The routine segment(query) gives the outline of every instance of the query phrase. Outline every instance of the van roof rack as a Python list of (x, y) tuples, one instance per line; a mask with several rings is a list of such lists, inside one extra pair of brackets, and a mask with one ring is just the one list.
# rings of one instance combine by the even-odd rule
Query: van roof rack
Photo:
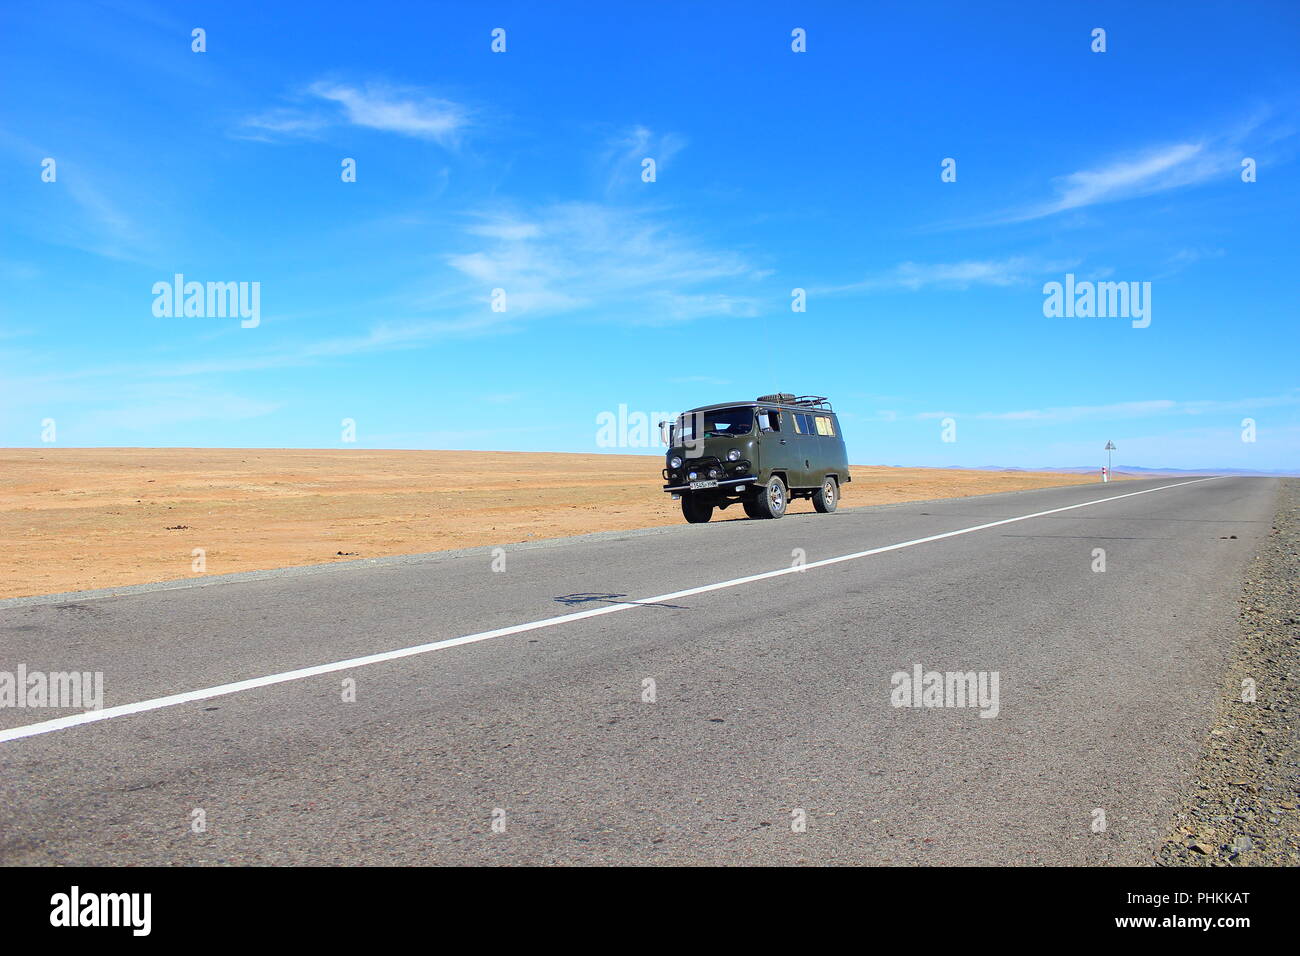
[(821, 396), (815, 396), (810, 395), (797, 397), (791, 404), (830, 411), (833, 409), (827, 397)]
[(777, 393), (769, 395), (759, 396), (757, 401), (770, 403), (813, 408), (829, 411), (833, 411), (830, 402), (826, 397), (809, 395), (797, 396), (792, 393)]

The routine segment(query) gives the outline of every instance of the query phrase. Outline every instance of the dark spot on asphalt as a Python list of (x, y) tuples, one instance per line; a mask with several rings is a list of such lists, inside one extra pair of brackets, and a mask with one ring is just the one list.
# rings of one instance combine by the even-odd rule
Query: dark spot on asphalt
[(154, 781), (128, 787), (124, 787), (121, 792), (134, 792), (158, 787), (162, 785), (162, 781)]
[(569, 605), (576, 605), (584, 603), (598, 602), (615, 603), (615, 599), (621, 598), (626, 595), (613, 593), (577, 593), (554, 597), (555, 601)]
[(563, 603), (569, 606), (573, 606), (588, 603), (627, 604), (634, 604), (651, 607), (659, 607), (677, 609), (686, 609), (682, 606), (667, 604), (626, 600), (618, 600), (625, 598), (626, 594), (614, 593), (590, 592), (581, 592), (553, 598), (556, 602)]

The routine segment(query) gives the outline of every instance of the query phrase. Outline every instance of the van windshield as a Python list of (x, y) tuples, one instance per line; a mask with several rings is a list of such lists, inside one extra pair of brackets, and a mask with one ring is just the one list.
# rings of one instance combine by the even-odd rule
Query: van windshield
[(698, 425), (702, 430), (701, 437), (748, 435), (752, 430), (754, 423), (754, 409), (750, 405), (741, 407), (725, 408), (686, 413), (679, 418), (676, 428), (675, 443), (696, 440), (697, 436), (695, 430)]

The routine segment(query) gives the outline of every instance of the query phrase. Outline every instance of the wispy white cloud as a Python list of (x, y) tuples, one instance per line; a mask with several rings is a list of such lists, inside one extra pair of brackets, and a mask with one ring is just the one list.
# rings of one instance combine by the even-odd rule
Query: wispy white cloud
[(498, 217), (491, 217), (486, 221), (470, 226), (466, 231), (472, 235), (507, 241), (514, 241), (538, 238), (541, 234), (539, 224)]
[[(493, 209), (473, 213), (463, 231), (463, 251), (444, 255), (444, 260), (461, 282), (440, 279), (428, 301), (411, 296), (394, 309), (400, 317), (377, 322), (363, 333), (292, 346), (255, 356), (179, 363), (164, 374), (183, 375), (256, 370), (310, 364), (336, 357), (422, 347), (437, 340), (502, 332), (520, 324), (564, 317), (623, 324), (667, 324), (712, 317), (753, 316), (759, 314), (762, 298), (749, 291), (764, 275), (738, 253), (714, 247), (667, 225), (654, 211), (594, 203), (560, 203), (528, 211)], [(506, 312), (493, 312), (490, 306), (492, 289), (505, 290)]]
[(675, 321), (690, 320), (705, 317), (756, 317), (760, 311), (759, 301), (753, 296), (739, 296), (723, 293), (714, 293), (690, 295), (670, 293), (662, 293), (654, 301), (662, 302), (667, 312), (660, 317), (648, 316), (643, 321), (652, 322), (670, 319)]
[(150, 370), (153, 375), (164, 378), (240, 373), (317, 365), (330, 359), (419, 348), (435, 341), (484, 333), (500, 329), (503, 317), (484, 309), (438, 318), (418, 318), (390, 319), (377, 322), (359, 334), (339, 336), (301, 343), (289, 343), (247, 355), (238, 355), (225, 358), (209, 358), (186, 362), (170, 362)]
[[(56, 205), (41, 204), (25, 215), (34, 231), (59, 244), (115, 260), (135, 262), (147, 261), (152, 247), (151, 239), (137, 217), (124, 211), (123, 198), (128, 196), (130, 205), (140, 206), (141, 196), (130, 176), (106, 167), (98, 167), (78, 156), (60, 155), (57, 162), (57, 186), (47, 187), (54, 204), (64, 204), (67, 210), (51, 214)], [(52, 152), (18, 136), (0, 129), (0, 150), (10, 152), (35, 166)], [(0, 278), (19, 280), (33, 278), (34, 265), (12, 262), (0, 265)]]
[(447, 148), (455, 148), (472, 121), (470, 108), (419, 88), (374, 82), (359, 84), (320, 80), (308, 86), (304, 94), (317, 104), (304, 107), (277, 107), (244, 119), (236, 135), (245, 138), (269, 140), (279, 137), (316, 137), (333, 126), (352, 125), (435, 142)]
[(1170, 266), (1185, 266), (1209, 258), (1221, 258), (1227, 253), (1221, 248), (1181, 248), (1166, 259), (1166, 264)]
[(493, 287), (506, 290), (508, 311), (526, 318), (601, 307), (608, 319), (649, 323), (687, 320), (707, 316), (756, 314), (758, 299), (733, 287), (756, 281), (761, 275), (740, 254), (714, 248), (672, 229), (650, 211), (596, 203), (563, 203), (544, 207), (531, 214), (484, 213), (468, 234), (491, 240), (485, 247), (447, 256), (449, 266), (480, 285), (485, 299)]
[(610, 194), (622, 188), (643, 186), (643, 160), (650, 159), (654, 160), (656, 176), (670, 166), (674, 158), (688, 143), (680, 134), (669, 132), (658, 134), (643, 126), (637, 125), (611, 138), (600, 155), (600, 163), (604, 170), (606, 194)]
[(994, 221), (1004, 223), (1020, 222), (1047, 217), (1063, 212), (1150, 195), (1221, 179), (1226, 182), (1239, 172), (1243, 156), (1248, 155), (1248, 143), (1260, 147), (1288, 134), (1280, 130), (1261, 131), (1267, 114), (1261, 113), (1224, 132), (1132, 150), (1098, 166), (1079, 170), (1057, 177), (1053, 182), (1055, 196), (1020, 209), (1009, 211)]
[(1164, 267), (1162, 271), (1153, 275), (1152, 279), (1161, 279), (1174, 275), (1195, 264), (1206, 260), (1222, 258), (1226, 255), (1226, 250), (1219, 248), (1192, 247), (1179, 249), (1164, 260)]
[(140, 241), (140, 233), (132, 219), (127, 215), (84, 175), (69, 175), (65, 173), (61, 180), (65, 185), (68, 193), (87, 215), (94, 226), (94, 235), (85, 237), (89, 240), (83, 247), (110, 258), (135, 259)]
[(452, 101), (432, 96), (419, 90), (379, 85), (359, 87), (336, 83), (318, 82), (310, 88), (314, 95), (342, 106), (347, 119), (351, 124), (435, 141), (443, 145), (454, 145), (469, 121), (468, 110)]
[[(420, 348), (449, 339), (503, 333), (522, 324), (569, 317), (594, 323), (645, 324), (675, 323), (708, 318), (758, 315), (764, 297), (752, 291), (763, 275), (737, 253), (717, 248), (668, 224), (654, 211), (590, 203), (546, 205), (528, 213), (487, 210), (472, 214), (455, 242), (464, 250), (442, 256), (448, 268), (438, 276), (429, 295), (407, 293), (352, 308), (350, 312), (386, 316), (353, 333), (311, 340), (287, 340), (227, 355), (169, 355), (162, 359), (59, 371), (0, 380), (0, 400), (6, 386), (56, 396), (80, 383), (129, 380), (162, 381), (313, 366), (348, 357)], [(507, 312), (493, 312), (489, 304), (493, 288), (507, 290)]]
[(1149, 150), (1140, 155), (1123, 159), (1096, 169), (1076, 171), (1057, 179), (1057, 197), (1025, 211), (1020, 218), (1036, 218), (1067, 210), (1156, 192), (1203, 181), (1231, 166), (1229, 159), (1222, 154), (1209, 151), (1203, 143), (1178, 143)]
[(932, 286), (964, 289), (973, 286), (997, 286), (1002, 287), (1026, 284), (1045, 274), (1056, 273), (1076, 266), (1078, 261), (1048, 261), (1030, 257), (1017, 256), (1003, 259), (979, 260), (968, 260), (951, 263), (929, 263), (903, 262), (890, 270), (853, 283), (813, 289), (815, 294), (834, 294), (898, 290), (915, 291)]
[(331, 119), (322, 113), (315, 113), (287, 108), (277, 108), (246, 118), (243, 122), (242, 138), (270, 140), (272, 134), (291, 136), (312, 136), (331, 125)]
[(1019, 223), (1214, 182), (1234, 183), (1241, 172), (1241, 161), (1248, 156), (1261, 163), (1288, 161), (1294, 155), (1295, 119), (1279, 107), (1260, 107), (1230, 126), (1177, 138), (1161, 143), (1133, 144), (1087, 166), (1052, 178), (1049, 196), (1011, 208), (961, 221), (938, 224), (934, 228), (938, 230), (976, 228)]

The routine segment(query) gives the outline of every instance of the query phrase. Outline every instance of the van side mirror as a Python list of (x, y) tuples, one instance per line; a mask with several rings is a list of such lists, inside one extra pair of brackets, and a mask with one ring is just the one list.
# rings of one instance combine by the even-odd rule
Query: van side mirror
[(662, 445), (668, 446), (671, 444), (669, 428), (669, 425), (667, 421), (660, 421), (658, 424)]

